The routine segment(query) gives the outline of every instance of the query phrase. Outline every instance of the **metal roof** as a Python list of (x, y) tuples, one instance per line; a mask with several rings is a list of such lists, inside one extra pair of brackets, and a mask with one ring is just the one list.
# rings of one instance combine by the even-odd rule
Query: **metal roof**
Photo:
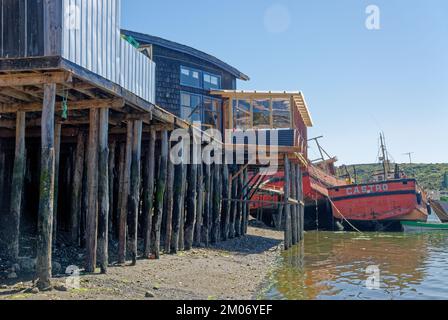
[(233, 67), (213, 56), (188, 46), (171, 41), (158, 37), (150, 35), (127, 30), (121, 30), (122, 34), (129, 36), (131, 36), (139, 42), (139, 43), (149, 45), (156, 45), (168, 49), (182, 53), (190, 55), (203, 60), (214, 65), (219, 68), (231, 74), (237, 78), (246, 81), (251, 80), (248, 76)]

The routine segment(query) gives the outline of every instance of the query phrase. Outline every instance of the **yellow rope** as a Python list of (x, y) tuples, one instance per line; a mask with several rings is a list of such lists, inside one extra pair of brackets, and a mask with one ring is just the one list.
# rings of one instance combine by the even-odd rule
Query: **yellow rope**
[(345, 218), (345, 217), (339, 210), (335, 205), (333, 201), (328, 197), (327, 198), (330, 202), (331, 203), (333, 208), (336, 209), (336, 210), (341, 217), (342, 215), (343, 220), (347, 222), (353, 229), (361, 234), (363, 234), (363, 232), (362, 232), (358, 229), (351, 223)]

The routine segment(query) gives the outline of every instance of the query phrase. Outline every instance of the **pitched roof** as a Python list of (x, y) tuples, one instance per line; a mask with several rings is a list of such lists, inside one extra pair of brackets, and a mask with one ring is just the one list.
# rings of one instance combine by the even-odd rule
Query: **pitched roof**
[(127, 30), (121, 30), (122, 34), (129, 36), (131, 36), (141, 44), (147, 44), (156, 45), (168, 49), (196, 57), (214, 65), (238, 78), (238, 79), (246, 81), (250, 79), (248, 76), (233, 67), (213, 56), (188, 46), (171, 41), (158, 37), (141, 33), (136, 32)]

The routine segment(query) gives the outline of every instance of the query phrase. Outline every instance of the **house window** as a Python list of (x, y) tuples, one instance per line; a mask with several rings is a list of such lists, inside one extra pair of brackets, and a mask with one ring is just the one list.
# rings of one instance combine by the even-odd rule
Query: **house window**
[(273, 99), (272, 101), (273, 117), (273, 127), (277, 129), (286, 128), (291, 128), (291, 106), (290, 99)]
[(259, 100), (253, 100), (253, 126), (259, 129), (270, 129), (271, 127), (271, 103), (270, 99), (263, 99)]
[(203, 123), (204, 125), (209, 127), (220, 128), (220, 117), (222, 104), (221, 100), (205, 96), (204, 96), (203, 100), (204, 106), (204, 119)]
[(221, 89), (221, 77), (204, 72), (203, 77), (203, 88), (207, 90), (212, 89)]
[(180, 79), (181, 85), (193, 87), (200, 88), (202, 87), (201, 78), (201, 71), (192, 68), (181, 66), (180, 77)]
[(250, 100), (235, 100), (233, 101), (233, 105), (234, 123), (235, 129), (244, 130), (250, 129), (251, 127), (251, 107)]
[(181, 92), (181, 110), (180, 114), (181, 118), (190, 122), (202, 121), (202, 97), (199, 95)]

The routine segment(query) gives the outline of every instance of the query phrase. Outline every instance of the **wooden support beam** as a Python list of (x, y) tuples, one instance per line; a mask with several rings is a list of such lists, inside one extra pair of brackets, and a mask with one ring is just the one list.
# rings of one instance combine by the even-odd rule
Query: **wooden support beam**
[(138, 218), (140, 198), (140, 188), (141, 166), (141, 152), (142, 130), (142, 126), (143, 124), (141, 120), (134, 120), (133, 129), (132, 156), (130, 188), (130, 194), (128, 208), (129, 208), (128, 215), (128, 227), (129, 251), (132, 261), (132, 265), (136, 265), (137, 261), (138, 239)]
[(213, 209), (212, 220), (213, 218), (212, 227), (212, 232), (211, 243), (218, 243), (220, 240), (221, 218), (222, 202), (222, 183), (221, 179), (222, 169), (220, 164), (214, 164), (213, 187)]
[[(170, 253), (177, 254), (179, 247), (180, 229), (182, 225), (181, 221), (182, 217), (182, 212), (184, 204), (184, 190), (185, 190), (183, 177), (185, 165), (181, 164), (177, 164), (174, 169), (174, 175), (173, 198), (173, 223), (171, 241)], [(186, 152), (183, 149), (182, 152)]]
[(108, 162), (109, 160), (108, 168), (109, 190), (109, 216), (108, 221), (109, 225), (108, 229), (109, 237), (113, 239), (115, 238), (113, 230), (114, 223), (116, 220), (114, 219), (115, 207), (115, 197), (114, 193), (115, 179), (116, 152), (117, 146), (117, 141), (113, 141), (109, 143), (109, 157)]
[(50, 84), (57, 84), (71, 82), (72, 80), (72, 74), (68, 72), (60, 71), (54, 71), (56, 72), (34, 73), (8, 74), (4, 74), (0, 75), (0, 87), (30, 86)]
[(86, 258), (86, 265), (85, 270), (89, 273), (94, 273), (96, 268), (97, 256), (97, 245), (98, 223), (98, 154), (99, 110), (95, 108), (90, 110), (90, 123), (88, 143), (87, 166), (87, 182), (88, 204), (86, 215), (86, 247), (87, 251)]
[[(292, 245), (294, 245), (298, 243), (298, 216), (297, 205), (292, 205), (291, 208), (291, 225), (292, 229), (291, 238)], [(295, 199), (297, 198), (296, 187), (297, 189), (296, 165), (292, 163), (291, 168), (291, 196), (294, 200)]]
[(55, 174), (54, 159), (54, 121), (56, 84), (48, 84), (44, 86), (44, 99), (42, 111), (41, 138), (41, 158), (40, 181), (40, 197), (39, 204), (38, 227), (37, 232), (38, 236), (37, 249), (37, 262), (36, 266), (37, 272), (36, 278), (38, 279), (37, 285), (40, 290), (47, 290), (51, 287), (52, 249), (52, 225), (53, 215), (54, 181)]
[(82, 198), (83, 180), (85, 156), (86, 135), (84, 133), (80, 133), (77, 139), (77, 143), (75, 155), (75, 160), (73, 178), (73, 185), (71, 199), (71, 210), (70, 229), (71, 239), (72, 243), (76, 245), (80, 245), (80, 218)]
[[(98, 99), (94, 100), (83, 100), (71, 102), (68, 103), (68, 109), (71, 111), (77, 110), (98, 109), (107, 108), (116, 109), (120, 109), (124, 107), (125, 103), (123, 99)], [(11, 104), (0, 104), (0, 113), (14, 113), (19, 111), (28, 112), (40, 112), (42, 109), (42, 103), (27, 103), (19, 104), (15, 103)], [(62, 106), (60, 103), (55, 107), (55, 111), (58, 112), (62, 111)]]
[(128, 120), (127, 125), (127, 132), (126, 145), (125, 149), (123, 153), (125, 156), (120, 159), (124, 162), (120, 166), (122, 170), (122, 182), (120, 185), (120, 193), (121, 199), (119, 209), (119, 238), (118, 261), (119, 264), (124, 264), (126, 260), (126, 230), (128, 207), (128, 199), (130, 192), (130, 180), (132, 160), (132, 149), (133, 127), (133, 122)]
[(165, 242), (164, 249), (165, 253), (170, 253), (171, 249), (172, 228), (173, 226), (173, 211), (174, 203), (173, 205), (174, 185), (174, 165), (172, 161), (168, 158), (168, 166), (166, 195), (165, 196), (167, 204), (166, 209), (166, 225)]
[(297, 164), (297, 173), (298, 177), (297, 182), (297, 187), (298, 193), (297, 200), (300, 202), (298, 206), (298, 210), (299, 232), (299, 236), (298, 238), (301, 242), (304, 238), (304, 216), (305, 206), (304, 202), (303, 185), (303, 174), (301, 166)]
[(288, 200), (290, 196), (290, 187), (291, 183), (290, 174), (291, 176), (289, 159), (287, 155), (285, 155), (285, 165), (284, 170), (285, 174), (284, 187), (284, 213), (285, 217), (284, 240), (284, 247), (286, 251), (292, 246), (292, 242), (291, 231), (292, 233), (291, 224), (291, 210), (290, 205)]
[[(231, 206), (231, 211), (229, 227), (229, 238), (231, 239), (235, 238), (236, 234), (236, 223), (238, 207), (237, 202), (232, 201)], [(237, 199), (238, 197), (238, 180), (236, 179), (230, 179), (231, 181), (231, 198), (233, 199)]]
[(222, 178), (222, 186), (223, 190), (222, 194), (223, 198), (222, 215), (222, 219), (221, 228), (222, 228), (221, 235), (221, 239), (226, 242), (229, 238), (230, 217), (231, 207), (231, 203), (228, 199), (232, 198), (230, 194), (231, 190), (229, 178), (229, 170), (228, 165), (224, 164), (222, 167), (223, 173)]
[(202, 163), (198, 165), (197, 192), (197, 205), (196, 220), (195, 233), (194, 246), (200, 247), (202, 243), (202, 231), (203, 225), (204, 203), (204, 166)]
[(159, 175), (157, 181), (157, 185), (155, 195), (155, 201), (154, 216), (153, 221), (151, 242), (152, 248), (152, 252), (153, 258), (158, 259), (160, 258), (160, 246), (161, 228), (165, 193), (167, 178), (168, 154), (168, 132), (164, 130), (161, 134), (162, 137), (161, 142), (161, 151), (160, 160)]
[(99, 120), (98, 145), (99, 158), (98, 161), (98, 260), (102, 274), (108, 273), (107, 272), (109, 261), (108, 243), (109, 241), (109, 204), (110, 206), (109, 197), (109, 153), (108, 142), (109, 110), (108, 108), (100, 109)]
[(150, 258), (151, 254), (151, 236), (153, 213), (154, 186), (155, 166), (155, 156), (156, 134), (156, 130), (151, 130), (149, 134), (149, 146), (146, 157), (146, 163), (144, 167), (143, 207), (144, 235), (144, 250), (143, 256), (146, 258)]
[[(235, 237), (239, 237), (241, 236), (242, 224), (242, 207), (243, 207), (241, 202), (237, 202), (237, 209), (235, 223)], [(237, 188), (237, 194), (236, 199), (241, 200), (243, 199), (243, 180), (241, 174), (239, 174), (237, 180), (236, 178)]]
[(24, 183), (24, 178), (26, 163), (25, 138), (25, 130), (26, 114), (23, 112), (18, 112), (16, 120), (17, 124), (16, 129), (15, 156), (11, 189), (11, 221), (10, 219), (11, 227), (11, 247), (9, 250), (10, 257), (15, 261), (17, 261), (19, 254), (20, 230), (20, 225), (22, 206), (22, 195)]
[(211, 185), (212, 181), (211, 170), (210, 160), (209, 157), (204, 165), (205, 166), (205, 170), (204, 187), (205, 187), (204, 194), (204, 200), (205, 202), (203, 218), (202, 235), (202, 239), (205, 245), (209, 247), (210, 239), (210, 226), (212, 207), (211, 203), (212, 201)]
[[(188, 177), (187, 181), (188, 185), (187, 194), (187, 204), (185, 224), (185, 250), (189, 250), (193, 247), (194, 234), (194, 230), (196, 222), (197, 196), (197, 164), (194, 164), (192, 160), (192, 163), (188, 165)], [(193, 149), (191, 152), (192, 156), (190, 159), (193, 159)]]
[(5, 152), (3, 148), (4, 145), (1, 140), (0, 143), (0, 207), (3, 207), (4, 203), (3, 204), (4, 198), (4, 189), (5, 173), (5, 169), (6, 157)]
[(59, 184), (59, 171), (60, 159), (61, 139), (61, 135), (62, 125), (59, 123), (55, 123), (55, 179), (54, 183), (55, 187), (54, 196), (53, 222), (53, 234), (52, 238), (53, 240), (53, 244), (57, 244), (57, 231), (58, 227), (57, 223), (58, 219), (58, 206)]
[[(245, 204), (245, 222), (243, 228), (243, 235), (246, 235), (248, 231), (248, 227), (250, 215), (250, 204), (251, 203), (247, 202)], [(244, 178), (243, 182), (244, 186), (248, 186), (249, 184), (248, 168), (247, 167), (244, 171), (243, 180)], [(248, 195), (246, 192), (246, 190), (244, 190), (244, 193), (245, 195), (243, 200), (248, 200)]]
[(184, 251), (185, 247), (185, 223), (186, 215), (185, 204), (186, 200), (187, 172), (187, 165), (184, 165), (182, 171), (182, 193), (181, 212), (180, 210), (181, 215), (179, 228), (178, 247), (179, 251)]

